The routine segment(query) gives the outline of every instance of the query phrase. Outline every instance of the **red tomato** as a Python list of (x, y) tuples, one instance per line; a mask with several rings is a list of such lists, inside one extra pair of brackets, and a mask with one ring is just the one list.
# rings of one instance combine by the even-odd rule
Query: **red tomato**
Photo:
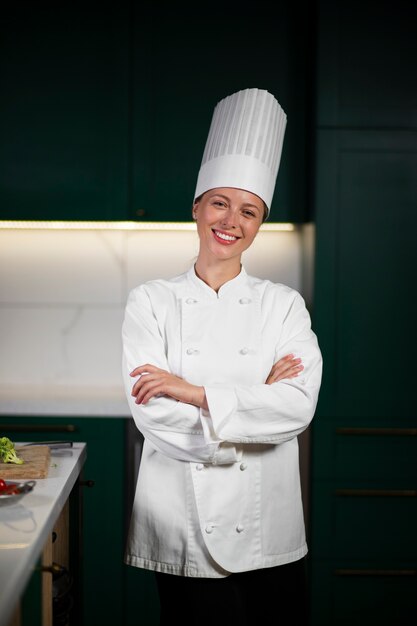
[(16, 483), (6, 484), (6, 482), (2, 479), (0, 479), (0, 495), (14, 495), (19, 493), (19, 491), (16, 487)]
[(19, 491), (14, 485), (10, 485), (6, 487), (6, 488), (2, 493), (6, 495), (15, 495), (19, 493)]

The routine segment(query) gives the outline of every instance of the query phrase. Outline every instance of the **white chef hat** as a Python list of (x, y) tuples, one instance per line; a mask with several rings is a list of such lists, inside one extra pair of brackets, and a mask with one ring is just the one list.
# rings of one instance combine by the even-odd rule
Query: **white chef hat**
[(243, 189), (258, 195), (265, 203), (269, 210), (273, 195), (280, 162), (286, 124), (286, 115), (273, 95), (265, 90), (253, 88), (239, 91), (221, 100), (215, 107), (198, 177), (194, 199), (210, 189), (221, 187), (230, 187)]

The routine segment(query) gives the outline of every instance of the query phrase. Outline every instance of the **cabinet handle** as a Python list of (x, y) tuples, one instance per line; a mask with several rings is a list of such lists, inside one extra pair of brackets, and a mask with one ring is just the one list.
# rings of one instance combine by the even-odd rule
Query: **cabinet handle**
[(350, 427), (341, 427), (336, 429), (336, 433), (340, 435), (360, 435), (393, 436), (417, 436), (417, 428), (372, 428)]
[(18, 432), (30, 432), (34, 433), (55, 432), (77, 432), (77, 427), (72, 424), (57, 424), (53, 425), (43, 424), (2, 424), (0, 428), (4, 432), (9, 432), (13, 431)]
[(95, 486), (95, 481), (90, 479), (86, 480), (80, 480), (78, 484), (79, 484), (80, 487), (84, 487), (91, 488)]
[(412, 577), (417, 576), (417, 570), (413, 569), (401, 569), (397, 570), (393, 569), (337, 569), (334, 571), (334, 575), (339, 576), (350, 576), (354, 577), (373, 576), (391, 576)]
[(334, 493), (338, 496), (347, 497), (355, 496), (364, 497), (417, 497), (417, 490), (397, 490), (375, 489), (336, 489)]
[(47, 572), (53, 574), (61, 574), (67, 571), (63, 566), (57, 563), (54, 562), (47, 566), (44, 565), (39, 568), (41, 572)]

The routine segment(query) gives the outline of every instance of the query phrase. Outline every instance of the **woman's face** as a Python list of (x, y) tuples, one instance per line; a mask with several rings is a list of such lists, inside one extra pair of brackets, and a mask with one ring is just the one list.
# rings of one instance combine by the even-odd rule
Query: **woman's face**
[(193, 215), (196, 219), (198, 233), (200, 240), (200, 254), (206, 254), (211, 257), (223, 259), (238, 257), (251, 245), (263, 220), (264, 212), (264, 203), (258, 196), (245, 190), (234, 188), (215, 188), (204, 193), (193, 206)]

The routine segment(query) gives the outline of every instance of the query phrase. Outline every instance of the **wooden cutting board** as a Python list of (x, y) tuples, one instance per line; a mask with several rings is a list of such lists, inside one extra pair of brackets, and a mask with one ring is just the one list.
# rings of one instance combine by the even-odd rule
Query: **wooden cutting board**
[(50, 465), (50, 450), (49, 446), (16, 446), (16, 452), (18, 456), (24, 460), (24, 464), (19, 465), (8, 463), (0, 462), (0, 478), (5, 480), (22, 479), (43, 478), (47, 477)]

